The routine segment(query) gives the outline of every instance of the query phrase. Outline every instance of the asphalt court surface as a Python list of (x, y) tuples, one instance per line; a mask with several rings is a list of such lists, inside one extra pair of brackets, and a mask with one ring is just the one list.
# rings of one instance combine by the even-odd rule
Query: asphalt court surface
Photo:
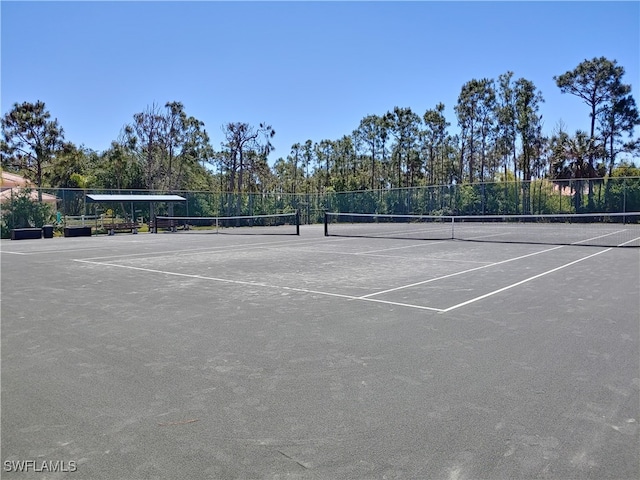
[[(332, 296), (343, 296), (353, 300), (401, 303), (409, 308), (420, 308), (442, 311), (490, 293), (546, 274), (604, 253), (607, 249), (594, 251), (558, 246), (530, 246), (524, 253), (522, 246), (502, 246), (493, 248), (462, 242), (435, 241), (431, 242), (417, 241), (410, 245), (386, 245), (379, 239), (372, 241), (372, 249), (363, 248), (362, 239), (328, 238), (319, 246), (316, 242), (308, 243), (285, 240), (265, 242), (256, 237), (253, 242), (242, 246), (213, 247), (202, 250), (175, 251), (125, 256), (102, 256), (74, 260), (98, 267), (108, 266), (142, 272), (173, 275), (178, 277), (241, 284), (248, 286), (289, 290), (293, 289)], [(261, 269), (266, 260), (269, 266)]]
[[(2, 242), (2, 478), (487, 478), (638, 478), (639, 386), (640, 250), (621, 248), (323, 237), (321, 226), (302, 226), (300, 235), (220, 235), (184, 232)], [(75, 461), (76, 472), (14, 471), (18, 461)]]

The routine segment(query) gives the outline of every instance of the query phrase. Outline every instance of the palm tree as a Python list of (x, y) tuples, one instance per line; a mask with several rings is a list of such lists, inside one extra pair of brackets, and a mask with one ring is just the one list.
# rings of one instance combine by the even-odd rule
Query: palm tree
[[(598, 177), (598, 172), (593, 166), (590, 161), (590, 156), (597, 147), (593, 145), (592, 139), (588, 133), (579, 129), (573, 137), (562, 131), (552, 137), (551, 141), (552, 155), (552, 174), (554, 178), (563, 179), (570, 179), (574, 180), (573, 184), (574, 200), (575, 209), (577, 213), (583, 211), (582, 202), (585, 178), (586, 180)], [(589, 208), (593, 209), (592, 189), (591, 182), (589, 182)]]

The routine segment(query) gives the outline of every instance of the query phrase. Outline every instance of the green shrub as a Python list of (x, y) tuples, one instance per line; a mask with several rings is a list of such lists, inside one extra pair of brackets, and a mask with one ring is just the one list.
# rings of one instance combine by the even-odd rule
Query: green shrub
[(2, 220), (0, 223), (0, 234), (2, 238), (9, 238), (11, 229), (35, 227), (39, 228), (53, 221), (53, 212), (51, 206), (33, 199), (33, 190), (29, 189), (21, 189), (12, 196), (11, 201), (2, 206)]

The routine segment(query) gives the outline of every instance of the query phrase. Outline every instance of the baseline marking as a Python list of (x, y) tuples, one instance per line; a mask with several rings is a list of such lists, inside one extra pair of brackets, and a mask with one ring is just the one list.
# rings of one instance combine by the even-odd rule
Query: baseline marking
[(9, 253), (25, 255), (48, 255), (53, 253), (58, 254), (76, 253), (77, 252), (95, 250), (104, 250), (104, 248), (96, 246), (97, 247), (73, 248), (62, 249), (56, 248), (52, 248), (40, 249), (28, 252), (1, 252), (4, 253)]
[(470, 304), (507, 290), (531, 281), (541, 277), (565, 268), (588, 259), (612, 250), (612, 248), (608, 248), (598, 252), (582, 258), (573, 261), (555, 268), (525, 279), (507, 286), (488, 293), (447, 308), (442, 310), (442, 313), (448, 312), (453, 310)]

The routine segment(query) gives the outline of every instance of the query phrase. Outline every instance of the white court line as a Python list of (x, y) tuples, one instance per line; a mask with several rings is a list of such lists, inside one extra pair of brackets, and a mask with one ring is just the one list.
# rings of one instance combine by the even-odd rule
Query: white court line
[[(236, 251), (265, 248), (272, 246), (278, 247), (292, 244), (299, 245), (313, 245), (326, 242), (310, 241), (285, 240), (273, 242), (261, 242), (252, 244), (240, 245), (235, 244), (229, 245), (223, 245), (175, 250), (156, 251), (127, 254), (93, 257), (82, 259), (88, 261), (137, 257), (154, 257), (166, 255), (172, 256), (177, 255), (185, 256), (190, 255), (195, 255), (212, 252), (213, 253), (222, 252), (230, 250)], [(335, 241), (343, 241), (349, 239), (335, 239)]]
[(12, 254), (19, 255), (29, 255), (29, 253), (18, 252), (14, 252), (10, 251), (1, 250), (0, 253)]
[[(255, 282), (235, 280), (165, 271), (153, 269), (76, 259), (76, 262), (103, 266), (107, 266), (166, 275), (214, 281), (225, 283), (245, 285), (299, 292), (361, 301), (365, 301), (416, 309), (445, 313), (523, 284), (609, 251), (613, 248), (609, 248), (573, 261), (494, 291), (444, 309), (371, 298), (367, 296), (356, 296), (291, 287), (273, 285)], [(563, 247), (559, 246), (542, 251), (529, 254), (461, 272), (417, 283), (412, 285), (419, 285), (492, 266), (509, 262), (557, 249)], [(397, 289), (386, 290), (391, 291), (409, 287), (405, 286)], [(384, 292), (378, 292), (370, 295), (376, 295)]]
[(411, 248), (415, 248), (427, 245), (432, 245), (441, 243), (443, 241), (433, 241), (431, 242), (418, 244), (399, 247), (393, 247), (382, 249), (372, 250), (361, 252), (355, 253), (358, 255), (368, 255), (381, 252)]
[(302, 252), (320, 253), (327, 255), (335, 255), (358, 256), (369, 256), (377, 258), (389, 258), (398, 259), (407, 258), (402, 256), (392, 255), (384, 255), (368, 254), (364, 254), (357, 252), (329, 251), (331, 250), (320, 250), (313, 248), (315, 249), (301, 249)]
[(182, 273), (165, 271), (161, 270), (117, 264), (105, 262), (99, 262), (88, 259), (74, 259), (75, 262), (90, 264), (91, 265), (106, 266), (153, 273), (190, 278), (210, 280), (228, 283), (257, 286), (269, 286), (262, 283), (245, 281), (225, 279), (214, 277), (210, 277), (192, 274), (186, 274)]
[[(302, 250), (305, 251), (330, 255), (366, 256), (369, 256), (377, 258), (405, 259), (410, 257), (394, 255), (381, 255), (369, 253), (333, 251), (313, 249), (313, 250)], [(425, 256), (421, 256), (419, 260), (428, 260), (436, 262), (470, 263), (471, 264), (487, 264), (493, 262), (453, 259), (442, 259)]]
[(564, 247), (562, 246), (557, 246), (551, 248), (509, 259), (484, 265), (470, 269), (422, 281), (394, 288), (381, 291), (358, 297), (360, 299), (366, 299), (370, 297), (412, 287), (429, 283), (475, 271), (518, 260), (532, 256), (544, 253)]
[(609, 251), (613, 248), (608, 248), (606, 249), (585, 257), (573, 261), (542, 273), (536, 275), (515, 283), (480, 296), (474, 298), (442, 310), (442, 313), (448, 312), (453, 310), (470, 304), (507, 290), (531, 281), (541, 277), (565, 268), (588, 259)]
[(75, 259), (76, 262), (94, 265), (114, 267), (159, 274), (220, 282), (225, 283), (245, 285), (284, 290), (342, 298), (350, 300), (361, 300), (385, 304), (394, 305), (417, 309), (442, 312), (442, 309), (417, 305), (374, 299), (367, 299), (349, 295), (327, 292), (299, 288), (274, 285), (264, 283), (235, 280), (200, 275), (188, 274), (138, 267), (86, 260)]
[(351, 300), (367, 301), (372, 302), (406, 307), (410, 308), (426, 310), (439, 312), (443, 312), (443, 310), (439, 308), (396, 302), (377, 299), (362, 298), (360, 297), (341, 294), (304, 289), (293, 287), (283, 287), (271, 286), (274, 288), (281, 288), (285, 290), (329, 296), (334, 296), (344, 298)]
[[(386, 231), (382, 230), (377, 234), (357, 234), (357, 225), (354, 230), (356, 232), (352, 234), (349, 233), (345, 234), (340, 233), (339, 228), (337, 233), (330, 233), (328, 237), (342, 237), (346, 239), (350, 238), (354, 239), (363, 238), (370, 238), (392, 240), (413, 240), (423, 242), (427, 240), (434, 240), (430, 243), (438, 243), (442, 241), (451, 240), (451, 229), (450, 224), (448, 226), (435, 228), (419, 230), (398, 230)], [(447, 235), (440, 238), (425, 238), (425, 234), (433, 234), (436, 233), (444, 233)], [(403, 235), (402, 237), (394, 237), (392, 236)], [(407, 247), (398, 247), (402, 249)]]
[(621, 230), (601, 235), (587, 239), (571, 243), (571, 245), (578, 245), (589, 241), (598, 239), (624, 232), (627, 230), (625, 229)]
[(464, 240), (468, 240), (472, 241), (480, 239), (498, 237), (502, 237), (506, 236), (511, 235), (511, 232), (502, 232), (504, 233), (488, 234), (479, 236), (469, 237), (470, 238)]
[[(196, 255), (206, 253), (210, 253), (223, 252), (230, 249), (234, 251), (255, 248), (262, 248), (263, 244), (254, 244), (250, 246), (239, 247), (236, 245), (231, 245), (212, 247), (203, 247), (175, 250), (154, 251), (129, 254), (124, 254), (94, 257), (90, 257), (82, 260), (90, 261), (114, 259), (122, 259), (136, 257), (152, 257), (156, 258), (159, 256), (172, 256), (181, 255), (179, 256)], [(75, 260), (80, 261), (80, 259)]]
[[(425, 260), (436, 262), (451, 262), (456, 263), (477, 264), (484, 265), (492, 263), (488, 261), (474, 261), (470, 260), (450, 259), (446, 259), (436, 258), (429, 256), (420, 256), (414, 260), (426, 261)], [(364, 256), (378, 258), (406, 259), (410, 259), (412, 257), (393, 255), (385, 255), (365, 253), (359, 253), (339, 252), (342, 254), (358, 256)]]
[(625, 245), (632, 243), (636, 241), (640, 241), (640, 237), (636, 237), (636, 238), (630, 240), (617, 245), (617, 247), (623, 247)]
[(389, 301), (378, 299), (357, 297), (353, 297), (352, 300), (366, 301), (371, 302), (405, 307), (410, 308), (423, 310), (434, 311), (441, 313), (445, 312), (443, 309), (432, 307), (417, 305), (398, 302)]
[(40, 249), (28, 252), (2, 252), (5, 253), (10, 253), (24, 255), (42, 255), (59, 254), (74, 253), (83, 251), (100, 250), (104, 250), (104, 247), (100, 246), (95, 247), (75, 248), (60, 249), (58, 248)]

